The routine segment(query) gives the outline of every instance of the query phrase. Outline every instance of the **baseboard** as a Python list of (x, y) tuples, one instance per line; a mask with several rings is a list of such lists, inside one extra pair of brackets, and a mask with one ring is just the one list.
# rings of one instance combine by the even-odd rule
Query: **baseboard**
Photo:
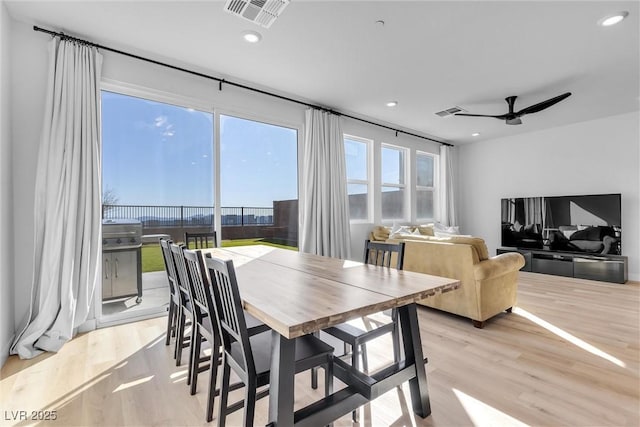
[(93, 319), (89, 319), (79, 326), (77, 330), (78, 333), (83, 333), (95, 330), (97, 327), (97, 322), (95, 318)]
[(0, 368), (3, 367), (7, 360), (9, 355), (10, 348), (15, 338), (15, 335), (12, 335), (8, 342), (3, 344), (3, 345), (0, 356)]

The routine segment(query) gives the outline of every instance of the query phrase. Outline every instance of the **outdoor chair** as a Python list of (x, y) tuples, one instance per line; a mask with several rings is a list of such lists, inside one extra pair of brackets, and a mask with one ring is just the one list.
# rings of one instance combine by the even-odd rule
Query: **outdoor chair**
[[(193, 249), (205, 249), (211, 247), (216, 247), (217, 243), (216, 231), (211, 231), (209, 232), (195, 233), (185, 232), (185, 244), (188, 249), (190, 249), (189, 244), (193, 241)], [(211, 243), (211, 246), (208, 245)]]
[[(205, 262), (211, 277), (216, 317), (223, 345), (223, 374), (219, 409), (218, 426), (224, 427), (228, 414), (244, 406), (244, 426), (249, 427), (254, 426), (255, 401), (265, 393), (257, 394), (257, 389), (269, 384), (270, 375), (272, 331), (249, 336), (232, 260), (223, 260), (207, 257)], [(333, 348), (312, 335), (306, 335), (295, 339), (295, 372), (298, 373), (321, 365), (325, 371), (325, 396), (331, 395), (333, 388)], [(245, 401), (228, 406), (229, 381), (232, 368), (245, 386)]]

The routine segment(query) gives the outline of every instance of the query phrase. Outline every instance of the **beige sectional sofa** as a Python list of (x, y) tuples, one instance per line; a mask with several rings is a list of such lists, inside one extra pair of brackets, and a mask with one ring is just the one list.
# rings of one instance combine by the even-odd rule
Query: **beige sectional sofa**
[(461, 287), (456, 290), (431, 297), (419, 302), (423, 305), (470, 318), (475, 327), (482, 328), (486, 320), (504, 311), (510, 312), (517, 300), (518, 271), (525, 263), (523, 255), (516, 253), (508, 253), (490, 257), (484, 240), (478, 237), (454, 235), (436, 236), (432, 225), (412, 227), (393, 234), (390, 227), (376, 226), (371, 233), (370, 240), (393, 242), (405, 241), (404, 269), (408, 270), (457, 279), (461, 281)]

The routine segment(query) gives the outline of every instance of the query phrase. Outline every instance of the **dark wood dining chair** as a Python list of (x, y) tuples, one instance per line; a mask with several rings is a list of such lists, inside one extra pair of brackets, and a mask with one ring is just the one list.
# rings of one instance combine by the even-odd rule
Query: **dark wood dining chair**
[[(176, 271), (177, 287), (180, 297), (182, 314), (178, 320), (177, 335), (180, 336), (184, 335), (186, 322), (189, 318), (191, 325), (191, 332), (187, 340), (186, 338), (181, 346), (176, 346), (176, 366), (181, 365), (182, 355), (184, 348), (190, 348), (193, 338), (193, 326), (195, 322), (192, 303), (192, 298), (189, 286), (189, 279), (187, 274), (183, 251), (185, 245), (180, 245), (172, 243), (170, 247)], [(191, 358), (189, 358), (188, 372), (191, 372)], [(187, 378), (187, 384), (190, 384), (190, 375)]]
[(170, 248), (171, 240), (160, 238), (160, 244), (170, 292), (168, 311), (167, 328), (165, 345), (170, 345), (171, 337), (176, 337), (176, 332), (178, 320), (180, 313), (181, 302), (179, 293), (177, 289), (177, 283), (175, 265)]
[[(216, 317), (223, 345), (223, 373), (221, 389), (218, 424), (221, 427), (225, 426), (227, 414), (239, 409), (242, 403), (244, 407), (244, 427), (254, 426), (254, 418), (257, 389), (269, 384), (270, 374), (272, 332), (265, 332), (252, 336), (248, 336), (246, 324), (234, 268), (232, 261), (206, 257), (205, 262), (211, 278)], [(325, 369), (325, 396), (331, 395), (333, 388), (333, 348), (312, 335), (306, 335), (295, 339), (295, 374), (320, 366)], [(229, 385), (231, 369), (237, 374), (245, 386), (245, 400), (228, 407)]]
[[(185, 232), (185, 237), (184, 241), (187, 248), (189, 249), (204, 249), (217, 246), (217, 239), (215, 230), (208, 232), (203, 232), (195, 233)], [(193, 243), (193, 248), (189, 246), (192, 241)]]
[[(213, 307), (212, 295), (208, 275), (203, 263), (202, 251), (183, 248), (183, 252), (192, 304), (194, 323), (192, 328), (193, 332), (191, 340), (189, 369), (188, 373), (190, 380), (190, 394), (194, 395), (197, 390), (198, 373), (209, 371), (209, 378), (206, 417), (208, 423), (213, 419), (214, 400), (217, 393), (216, 384), (217, 372), (220, 361), (221, 351), (220, 352), (221, 341), (214, 311), (210, 311), (210, 307)], [(248, 334), (252, 335), (270, 330), (270, 328), (253, 316), (246, 314)], [(211, 348), (210, 356), (201, 357), (202, 341), (209, 341)], [(231, 385), (231, 389), (241, 388), (242, 384)]]
[[(345, 344), (345, 354), (347, 343), (351, 348), (351, 364), (356, 369), (360, 369), (360, 356), (362, 360), (362, 369), (368, 373), (368, 360), (366, 348), (366, 343), (386, 334), (391, 334), (393, 346), (394, 360), (397, 364), (400, 359), (400, 334), (397, 310), (393, 309), (391, 313), (391, 321), (380, 325), (370, 330), (363, 330), (345, 322), (322, 331), (337, 338)], [(365, 240), (364, 263), (389, 268), (393, 267), (391, 261), (395, 259), (395, 267), (399, 270), (403, 269), (404, 248), (404, 242), (394, 244)], [(312, 385), (317, 385), (317, 373), (313, 369), (312, 374)], [(353, 421), (357, 421), (357, 411), (353, 411)]]
[(180, 280), (171, 248), (173, 244), (172, 240), (160, 239), (160, 246), (169, 284), (169, 291), (171, 295), (169, 299), (169, 314), (167, 320), (167, 337), (164, 344), (168, 346), (171, 342), (171, 336), (176, 336), (173, 358), (176, 359), (176, 367), (182, 363), (182, 350), (189, 346), (189, 336), (185, 336), (184, 332), (187, 326), (191, 324), (191, 317), (189, 314), (189, 297), (188, 293), (180, 292)]

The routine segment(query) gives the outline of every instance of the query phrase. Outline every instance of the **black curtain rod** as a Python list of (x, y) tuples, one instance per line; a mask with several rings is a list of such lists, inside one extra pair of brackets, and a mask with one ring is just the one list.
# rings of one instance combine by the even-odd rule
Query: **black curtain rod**
[(231, 81), (173, 65), (119, 50), (115, 49), (78, 38), (59, 32), (44, 29), (34, 25), (32, 30), (45, 33), (55, 37), (76, 42), (133, 58), (197, 76), (219, 82), (221, 90), (223, 84), (225, 84), (295, 103), (341, 116), (390, 130), (395, 131), (396, 135), (400, 133), (438, 143), (447, 146), (453, 146), (453, 145), (424, 136), (416, 134), (353, 116), (324, 107), (259, 89)]

